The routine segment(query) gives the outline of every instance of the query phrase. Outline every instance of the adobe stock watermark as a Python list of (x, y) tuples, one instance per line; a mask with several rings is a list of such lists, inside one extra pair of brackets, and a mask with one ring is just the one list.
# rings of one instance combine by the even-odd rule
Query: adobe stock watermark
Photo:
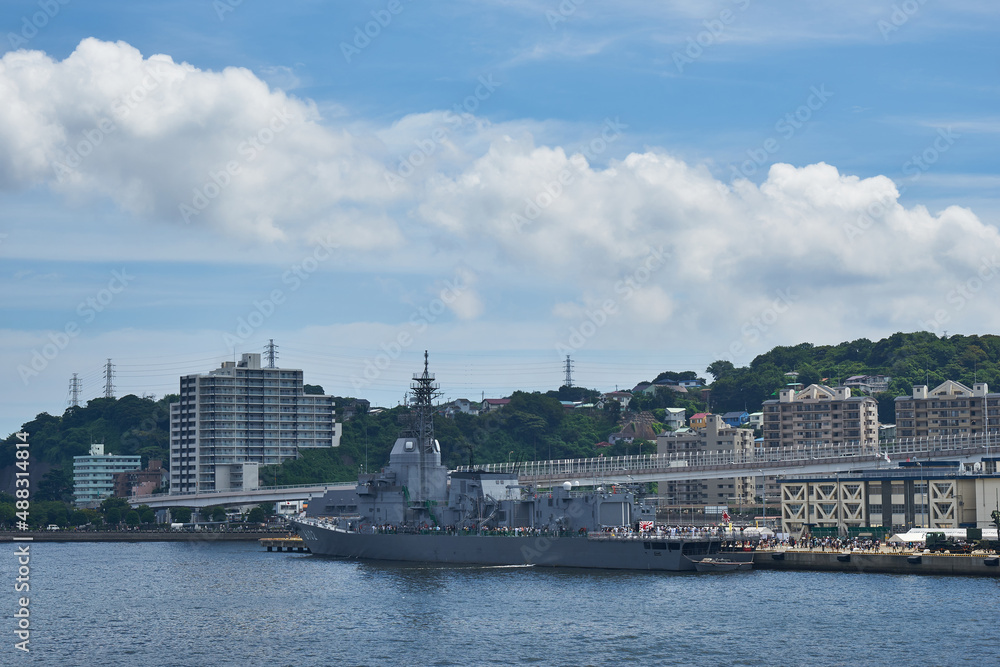
[(803, 103), (792, 111), (787, 113), (774, 124), (775, 135), (764, 140), (759, 148), (747, 149), (746, 153), (748, 158), (738, 165), (730, 165), (731, 175), (730, 184), (741, 178), (748, 178), (756, 174), (758, 170), (771, 162), (770, 158), (780, 150), (782, 146), (780, 139), (787, 141), (794, 137), (796, 133), (812, 120), (814, 113), (822, 109), (834, 93), (828, 90), (825, 83), (818, 86), (810, 86), (809, 94)]
[(904, 0), (903, 2), (892, 5), (890, 14), (887, 19), (883, 18), (879, 19), (876, 24), (885, 41), (889, 41), (889, 35), (897, 31), (903, 26), (910, 21), (911, 18), (919, 12), (923, 5), (927, 4), (928, 0)]
[(40, 0), (36, 3), (40, 10), (30, 15), (23, 15), (20, 29), (19, 33), (9, 32), (7, 36), (11, 49), (18, 49), (26, 45), (62, 11), (62, 7), (68, 5), (71, 0)]
[(577, 325), (571, 326), (566, 339), (556, 343), (556, 350), (560, 356), (567, 355), (583, 348), (611, 319), (620, 313), (620, 304), (629, 300), (649, 281), (654, 273), (665, 266), (668, 260), (672, 258), (672, 254), (661, 246), (657, 248), (650, 248), (647, 255), (633, 272), (624, 278), (617, 281), (614, 286), (614, 291), (617, 297), (604, 299), (599, 308), (593, 310), (587, 309), (584, 316)]
[(727, 349), (728, 356), (715, 354), (716, 359), (728, 359), (738, 366), (740, 357), (748, 351), (748, 345), (758, 342), (793, 306), (798, 301), (798, 297), (793, 293), (791, 288), (776, 290), (774, 299), (757, 315), (746, 320), (740, 328), (741, 336), (731, 342)]
[(118, 130), (118, 124), (122, 122), (161, 85), (165, 71), (162, 63), (150, 61), (144, 71), (144, 75), (140, 82), (133, 86), (126, 95), (111, 100), (111, 116), (102, 116), (92, 128), (82, 131), (80, 140), (66, 148), (63, 159), (53, 161), (53, 169), (58, 182), (62, 182), (76, 171), (88, 156), (94, 153), (97, 148), (102, 145), (107, 137)]
[(692, 64), (703, 56), (706, 50), (716, 44), (723, 35), (728, 27), (732, 25), (740, 14), (750, 6), (752, 0), (731, 0), (739, 12), (735, 12), (729, 8), (721, 10), (716, 17), (702, 22), (704, 29), (692, 37), (688, 37), (685, 49), (672, 53), (672, 59), (679, 73), (683, 73), (686, 66)]
[(944, 330), (944, 326), (950, 321), (953, 315), (961, 311), (976, 298), (988, 283), (992, 282), (1000, 271), (1000, 262), (995, 254), (991, 258), (982, 257), (975, 275), (956, 285), (945, 295), (945, 300), (951, 307), (936, 310), (929, 319), (918, 321), (918, 326), (923, 330), (937, 333)]
[[(342, 41), (339, 45), (341, 51), (347, 63), (351, 63), (353, 58), (359, 55), (372, 44), (393, 21), (395, 17), (402, 13), (406, 6), (401, 0), (389, 0), (384, 9), (374, 10), (370, 12), (372, 20), (360, 25), (355, 26), (351, 43)], [(407, 4), (414, 0), (406, 0)]]
[[(30, 466), (30, 446), (27, 432), (16, 432), (14, 461), (10, 467), (14, 470), (15, 502), (15, 526), (18, 532), (29, 531), (30, 501), (31, 497)], [(15, 544), (21, 542), (14, 551), (17, 567), (13, 588), (14, 592), (23, 594), (30, 593), (31, 577), (31, 553), (30, 544), (34, 539), (30, 536), (13, 536)], [(16, 599), (17, 611), (12, 615), (16, 622), (15, 636), (19, 641), (14, 643), (15, 649), (28, 653), (31, 633), (30, 610), (31, 598), (25, 595)]]
[(567, 166), (542, 186), (534, 196), (524, 198), (525, 204), (522, 210), (511, 214), (511, 220), (517, 232), (521, 232), (524, 227), (532, 223), (562, 195), (565, 187), (573, 183), (579, 173), (583, 173), (590, 163), (607, 150), (609, 146), (621, 137), (624, 129), (629, 128), (617, 116), (614, 120), (605, 119), (602, 132), (570, 157), (569, 161), (576, 171)]
[(220, 22), (225, 21), (226, 14), (234, 12), (236, 8), (242, 5), (244, 0), (213, 0), (212, 6)]
[(561, 0), (555, 9), (550, 9), (546, 10), (545, 15), (547, 21), (552, 31), (556, 30), (559, 24), (567, 22), (572, 15), (576, 13), (577, 9), (587, 1), (585, 0)]
[(66, 323), (61, 331), (47, 333), (48, 342), (31, 350), (29, 363), (18, 365), (17, 371), (24, 385), (28, 386), (31, 379), (40, 375), (59, 354), (68, 347), (71, 341), (81, 333), (83, 324), (88, 324), (94, 321), (98, 315), (108, 308), (118, 295), (122, 293), (135, 278), (123, 268), (111, 272), (111, 278), (104, 288), (79, 303), (76, 309), (79, 320), (73, 319)]
[(274, 315), (280, 305), (284, 304), (288, 295), (295, 292), (319, 269), (320, 265), (330, 259), (339, 246), (332, 234), (318, 240), (312, 252), (290, 266), (282, 275), (282, 283), (288, 286), (288, 291), (278, 288), (274, 289), (261, 299), (255, 299), (247, 315), (238, 317), (234, 333), (223, 333), (223, 340), (227, 348), (236, 348), (241, 346)]
[(241, 172), (243, 167), (253, 162), (289, 125), (295, 117), (284, 108), (273, 114), (266, 125), (253, 134), (248, 136), (236, 146), (235, 152), (241, 160), (233, 159), (226, 162), (222, 169), (209, 171), (208, 177), (202, 186), (194, 188), (190, 204), (182, 202), (179, 206), (180, 218), (187, 224), (207, 208), (233, 181)]
[(382, 351), (364, 360), (364, 367), (360, 375), (352, 374), (351, 382), (354, 389), (359, 390), (366, 388), (392, 366), (404, 351), (416, 342), (416, 337), (422, 334), (446, 312), (449, 305), (453, 304), (469, 287), (469, 275), (462, 271), (457, 271), (453, 280), (447, 280), (437, 296), (426, 305), (418, 308), (412, 313), (406, 325), (392, 339), (382, 342), (378, 348)]
[(877, 221), (882, 220), (893, 203), (906, 192), (909, 184), (917, 181), (938, 162), (945, 153), (949, 151), (961, 136), (950, 127), (937, 129), (937, 135), (922, 151), (913, 155), (901, 165), (901, 173), (907, 177), (899, 182), (897, 189), (897, 195), (887, 194), (870, 203), (854, 222), (845, 224), (844, 230), (849, 240), (853, 240), (867, 232)]
[(393, 192), (431, 158), (445, 142), (452, 131), (461, 128), (482, 103), (489, 99), (502, 84), (494, 80), (492, 73), (478, 77), (478, 84), (472, 93), (444, 113), (444, 119), (448, 126), (436, 126), (425, 139), (414, 140), (415, 149), (405, 156), (399, 156), (399, 162), (394, 172), (386, 171), (384, 177), (389, 188)]

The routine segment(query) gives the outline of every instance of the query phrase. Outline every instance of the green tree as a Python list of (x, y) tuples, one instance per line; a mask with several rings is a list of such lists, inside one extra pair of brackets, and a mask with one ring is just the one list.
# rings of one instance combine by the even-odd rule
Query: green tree
[(127, 525), (134, 528), (134, 527), (138, 526), (141, 520), (140, 515), (136, 510), (130, 510), (125, 516), (125, 521)]
[(144, 524), (151, 524), (155, 523), (156, 519), (156, 514), (154, 510), (150, 508), (146, 508), (140, 515), (141, 522)]
[(111, 527), (114, 527), (120, 524), (122, 520), (122, 510), (118, 507), (113, 507), (104, 513), (105, 522)]
[(170, 510), (172, 521), (179, 523), (190, 523), (192, 516), (192, 509), (185, 507), (175, 507)]
[(36, 494), (34, 496), (34, 500), (49, 500), (67, 502), (72, 501), (73, 495), (73, 483), (72, 476), (68, 470), (61, 467), (57, 467), (52, 469), (43, 476), (38, 485)]
[(248, 522), (253, 523), (264, 523), (267, 519), (267, 515), (263, 509), (259, 506), (252, 508), (247, 517)]
[(208, 516), (210, 516), (211, 520), (217, 522), (225, 521), (226, 517), (226, 511), (224, 507), (220, 506), (215, 506), (208, 508), (203, 512)]
[(13, 526), (16, 516), (16, 509), (14, 503), (0, 503), (0, 526), (9, 527)]
[(718, 360), (713, 362), (707, 367), (706, 372), (712, 375), (714, 381), (731, 374), (735, 371), (735, 367), (732, 362), (725, 360)]

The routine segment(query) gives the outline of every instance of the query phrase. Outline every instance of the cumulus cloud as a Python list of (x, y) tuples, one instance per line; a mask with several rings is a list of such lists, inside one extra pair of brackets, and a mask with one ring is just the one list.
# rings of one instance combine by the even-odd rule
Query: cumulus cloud
[[(0, 62), (0, 95), (6, 101), (0, 111), (0, 188), (24, 188), (43, 183), (72, 200), (104, 196), (137, 217), (183, 224), (219, 226), (235, 234), (270, 240), (296, 238), (306, 225), (356, 212), (374, 197), (386, 198), (381, 165), (364, 139), (322, 126), (315, 105), (270, 88), (246, 68), (228, 68), (220, 72), (204, 71), (159, 54), (145, 58), (129, 44), (86, 39), (61, 63), (38, 51), (8, 52)], [(375, 218), (379, 244), (398, 242), (397, 226)], [(371, 242), (347, 236), (344, 245)]]
[[(959, 206), (936, 212), (901, 206), (896, 185), (887, 177), (857, 178), (826, 164), (772, 166), (764, 183), (723, 183), (706, 168), (655, 149), (611, 159), (601, 153), (616, 137), (600, 127), (583, 153), (540, 141), (529, 131), (534, 121), (495, 126), (468, 114), (433, 110), (407, 116), (388, 126), (321, 118), (315, 104), (273, 89), (244, 68), (204, 71), (159, 54), (145, 58), (130, 45), (87, 39), (63, 62), (36, 51), (8, 52), (0, 62), (0, 185), (9, 191), (44, 185), (82, 205), (95, 198), (112, 200), (140, 224), (209, 225), (241, 238), (298, 243), (331, 236), (369, 269), (429, 266), (419, 259), (431, 251), (442, 275), (452, 275), (456, 266), (473, 266), (464, 289), (449, 305), (459, 322), (482, 318), (497, 287), (521, 287), (565, 325), (611, 300), (616, 306), (606, 330), (667, 332), (679, 336), (712, 334), (714, 344), (726, 349), (774, 340), (851, 337), (878, 325), (912, 331), (942, 309), (954, 323), (974, 312), (949, 297), (950, 291), (976, 277), (1000, 252), (997, 230)], [(976, 328), (996, 328), (1000, 320), (985, 309), (976, 309)]]

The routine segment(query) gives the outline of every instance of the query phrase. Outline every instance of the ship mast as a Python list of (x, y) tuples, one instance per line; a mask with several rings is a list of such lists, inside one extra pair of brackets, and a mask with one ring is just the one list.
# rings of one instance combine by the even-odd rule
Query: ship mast
[(435, 376), (429, 373), (428, 366), (428, 353), (425, 349), (425, 366), (422, 374), (414, 374), (411, 388), (414, 400), (414, 409), (412, 415), (411, 429), (421, 452), (425, 454), (435, 453), (435, 444), (433, 418), (433, 399), (439, 395), (439, 385), (434, 382)]

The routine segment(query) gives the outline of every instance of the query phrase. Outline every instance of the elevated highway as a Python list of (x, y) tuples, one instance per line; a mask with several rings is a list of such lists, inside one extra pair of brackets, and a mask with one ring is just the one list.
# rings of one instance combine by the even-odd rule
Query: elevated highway
[(193, 508), (201, 508), (219, 505), (225, 506), (242, 505), (298, 500), (307, 501), (313, 497), (320, 496), (328, 490), (355, 488), (356, 484), (330, 483), (302, 486), (286, 486), (264, 487), (252, 490), (226, 491), (198, 493), (162, 494), (129, 497), (128, 502), (134, 506), (145, 504), (154, 509), (183, 506)]
[[(898, 462), (908, 460), (931, 461), (947, 460), (971, 463), (1000, 454), (998, 434), (994, 433), (960, 438), (919, 438), (884, 441), (877, 446), (849, 443), (801, 447), (757, 448), (747, 451), (722, 451), (624, 456), (483, 465), (475, 468), (495, 472), (516, 472), (522, 482), (546, 485), (577, 481), (583, 486), (637, 482), (680, 481), (692, 479), (716, 479), (756, 476), (832, 474), (839, 472), (897, 467)], [(466, 466), (459, 469), (465, 471), (472, 469)]]

